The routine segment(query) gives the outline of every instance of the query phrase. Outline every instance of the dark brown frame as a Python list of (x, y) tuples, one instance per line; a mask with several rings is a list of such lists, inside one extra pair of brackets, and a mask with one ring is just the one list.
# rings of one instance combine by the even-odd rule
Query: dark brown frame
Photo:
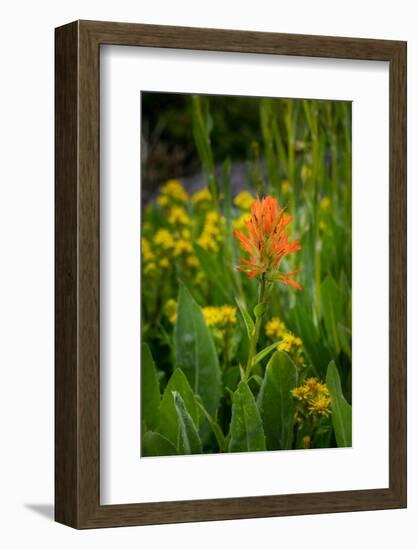
[[(55, 477), (55, 521), (77, 528), (91, 528), (151, 524), (399, 508), (406, 508), (406, 42), (394, 41), (252, 32), (103, 22), (77, 21), (56, 29), (56, 100), (56, 288)], [(99, 151), (99, 51), (102, 44), (299, 56), (389, 61), (390, 97), (390, 168), (389, 327), (389, 488), (304, 494), (115, 505), (100, 505), (99, 494)]]

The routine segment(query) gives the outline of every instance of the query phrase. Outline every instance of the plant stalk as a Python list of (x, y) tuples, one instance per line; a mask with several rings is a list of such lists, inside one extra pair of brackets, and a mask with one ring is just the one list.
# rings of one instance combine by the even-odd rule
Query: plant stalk
[[(245, 371), (245, 382), (248, 382), (250, 376), (252, 364), (253, 359), (256, 353), (257, 342), (258, 342), (260, 330), (262, 323), (262, 319), (263, 313), (256, 317), (255, 325), (251, 339), (248, 357), (247, 363)], [(265, 274), (262, 274), (259, 291), (258, 305), (264, 303), (265, 296), (266, 286)]]

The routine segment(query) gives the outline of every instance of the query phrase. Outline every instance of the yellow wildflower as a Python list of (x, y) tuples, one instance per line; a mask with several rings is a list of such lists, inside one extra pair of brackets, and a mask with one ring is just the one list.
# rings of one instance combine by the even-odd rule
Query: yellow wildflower
[(175, 323), (177, 316), (177, 302), (173, 299), (169, 299), (165, 304), (163, 309), (164, 313), (171, 323)]
[(151, 246), (149, 242), (146, 238), (142, 238), (142, 257), (145, 263), (146, 262), (150, 262), (154, 260), (155, 256), (151, 249)]
[(320, 382), (316, 377), (310, 377), (303, 384), (291, 390), (291, 395), (302, 403), (302, 408), (298, 410), (299, 415), (303, 412), (304, 416), (311, 415), (317, 415), (328, 416), (331, 412), (331, 405), (330, 394), (327, 385)]
[(169, 179), (161, 189), (161, 195), (165, 196), (181, 203), (186, 203), (189, 199), (188, 193), (186, 191), (180, 181), (173, 179)]
[(165, 195), (159, 195), (157, 199), (157, 203), (162, 207), (166, 207), (169, 203), (169, 197)]
[(161, 268), (166, 269), (169, 267), (169, 260), (165, 257), (160, 260), (159, 264)]
[(291, 394), (297, 399), (301, 401), (306, 400), (307, 400), (309, 396), (309, 392), (308, 387), (307, 389), (305, 385), (301, 385), (291, 390)]
[(223, 223), (224, 225), (224, 217), (220, 215), (217, 211), (213, 210), (212, 210), (208, 212), (207, 211), (206, 219), (206, 223), (212, 225)]
[(236, 312), (236, 308), (232, 306), (228, 305), (218, 306), (207, 306), (203, 308), (203, 314), (206, 321), (207, 326), (212, 327), (225, 328), (230, 326), (236, 324), (237, 319)]
[(175, 206), (170, 209), (170, 211), (168, 217), (168, 222), (173, 225), (187, 225), (191, 222), (188, 215), (184, 208), (176, 206)]
[(225, 222), (224, 217), (220, 215), (215, 211), (209, 211), (206, 216), (205, 221), (202, 232), (200, 236), (197, 240), (197, 243), (203, 248), (210, 251), (217, 252), (219, 249), (219, 244), (222, 238), (222, 232)]
[(160, 228), (156, 233), (154, 237), (154, 243), (156, 246), (160, 246), (163, 250), (168, 250), (173, 249), (175, 245), (175, 241), (173, 237), (170, 232), (166, 229)]
[(144, 270), (144, 274), (147, 275), (153, 274), (156, 270), (156, 265), (154, 262), (148, 263), (150, 264), (145, 265)]
[(309, 404), (309, 414), (316, 414), (324, 416), (328, 416), (331, 412), (330, 407), (330, 398), (322, 394), (320, 394), (311, 400)]
[(265, 328), (266, 335), (270, 338), (276, 340), (283, 337), (287, 330), (287, 329), (283, 321), (281, 321), (278, 317), (274, 317), (266, 323)]
[(285, 196), (289, 194), (291, 189), (291, 186), (288, 180), (282, 180), (281, 185), (281, 190), (283, 195)]
[(255, 199), (252, 195), (252, 194), (247, 191), (242, 191), (235, 197), (234, 202), (235, 205), (242, 210), (250, 210), (251, 206)]
[(319, 382), (317, 378), (313, 377), (309, 377), (311, 378), (306, 379), (304, 383), (305, 387), (307, 388), (309, 392), (313, 392), (317, 390), (318, 389), (317, 386)]
[(329, 396), (329, 391), (327, 385), (323, 383), (317, 382), (315, 386), (315, 388), (317, 392), (327, 396)]
[(196, 268), (199, 266), (199, 262), (197, 257), (195, 255), (191, 255), (186, 258), (186, 263), (188, 267), (192, 268)]
[(328, 210), (331, 204), (331, 203), (330, 199), (326, 196), (323, 196), (320, 201), (320, 208), (325, 211)]
[(211, 194), (208, 188), (206, 187), (205, 187), (200, 190), (194, 193), (191, 198), (192, 203), (197, 206), (203, 206), (211, 202), (212, 198)]
[(290, 353), (295, 348), (301, 347), (302, 343), (302, 340), (298, 337), (297, 337), (292, 333), (288, 331), (283, 335), (282, 340), (278, 345), (277, 348), (278, 349), (287, 353)]
[(187, 254), (192, 253), (193, 249), (191, 242), (187, 240), (183, 239), (179, 239), (175, 244), (174, 255), (179, 256), (183, 254)]
[(207, 251), (218, 252), (219, 248), (216, 240), (212, 236), (208, 234), (203, 232), (201, 236), (197, 239), (197, 244)]
[(241, 231), (246, 229), (246, 222), (250, 220), (250, 215), (247, 213), (243, 213), (243, 214), (233, 221), (232, 226), (234, 231)]

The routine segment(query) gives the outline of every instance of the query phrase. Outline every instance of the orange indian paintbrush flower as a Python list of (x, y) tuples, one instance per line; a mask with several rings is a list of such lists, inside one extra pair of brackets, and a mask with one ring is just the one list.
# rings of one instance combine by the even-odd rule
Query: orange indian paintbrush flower
[(239, 240), (241, 248), (250, 255), (248, 259), (240, 258), (242, 264), (236, 267), (247, 274), (250, 279), (263, 274), (268, 282), (281, 282), (285, 285), (289, 285), (301, 291), (302, 287), (291, 278), (298, 270), (287, 273), (283, 273), (279, 271), (281, 260), (286, 256), (302, 248), (297, 240), (289, 242), (289, 235), (285, 230), (291, 220), (291, 216), (282, 209), (275, 198), (268, 196), (263, 199), (256, 199), (251, 205), (251, 217), (246, 223), (248, 234), (235, 230), (234, 235)]

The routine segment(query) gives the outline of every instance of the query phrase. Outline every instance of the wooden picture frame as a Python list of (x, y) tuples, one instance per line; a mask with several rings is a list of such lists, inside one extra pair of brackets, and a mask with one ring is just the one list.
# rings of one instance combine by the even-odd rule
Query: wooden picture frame
[[(269, 33), (86, 21), (77, 21), (56, 29), (56, 252), (55, 483), (55, 517), (57, 521), (75, 528), (91, 528), (183, 522), (400, 508), (406, 507), (406, 42)], [(389, 150), (389, 227), (390, 235), (389, 258), (389, 488), (317, 493), (115, 505), (100, 505), (99, 490), (100, 485), (99, 448), (100, 444), (99, 265), (99, 66), (100, 46), (106, 44), (182, 49), (381, 61), (389, 62), (390, 107)]]

